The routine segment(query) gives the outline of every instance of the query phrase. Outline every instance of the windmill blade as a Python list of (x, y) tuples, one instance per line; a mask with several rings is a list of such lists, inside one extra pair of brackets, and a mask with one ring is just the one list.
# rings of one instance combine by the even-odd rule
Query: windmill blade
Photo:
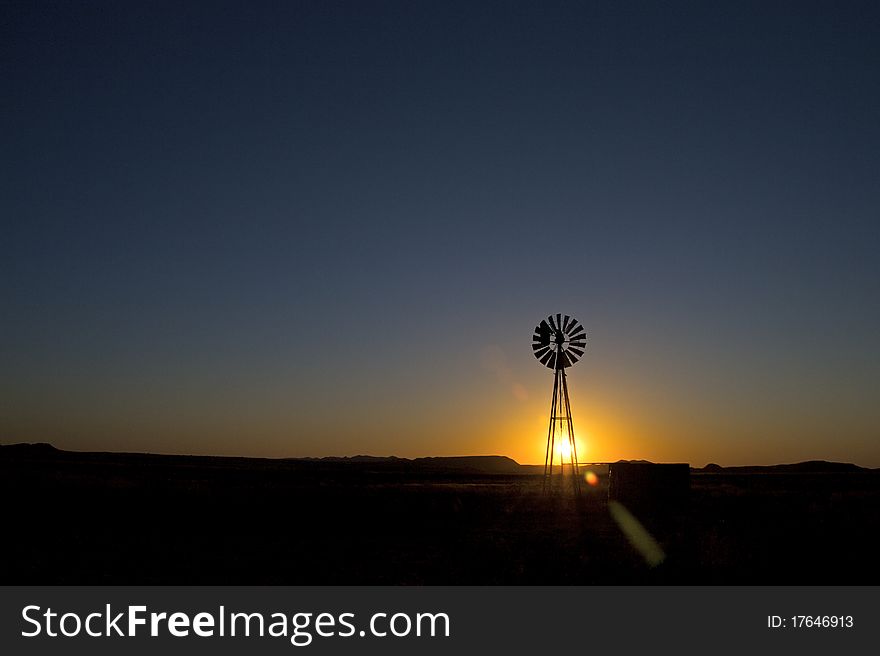
[(584, 353), (584, 351), (579, 348), (578, 348), (571, 346), (569, 349), (570, 352), (575, 354), (578, 358), (582, 357)]
[(579, 359), (577, 356), (570, 352), (568, 352), (567, 355), (571, 365), (575, 364)]
[(542, 321), (536, 328), (536, 331), (534, 337), (540, 344), (545, 345), (549, 345), (551, 338), (551, 330), (546, 321)]
[(558, 326), (560, 331), (562, 331), (562, 317), (561, 313), (557, 313), (556, 317), (557, 325)]
[(554, 319), (552, 315), (548, 316), (549, 323), (553, 331), (556, 332), (557, 328), (554, 322)]
[(534, 351), (538, 351), (540, 349), (547, 347), (547, 345), (545, 345), (536, 340), (532, 345), (532, 347)]
[(586, 345), (586, 343), (582, 341), (573, 341), (568, 344), (569, 348), (574, 348), (585, 349)]
[(557, 361), (557, 355), (555, 351), (551, 351), (551, 355), (550, 362), (548, 365), (550, 368), (555, 370)]
[[(570, 328), (569, 334), (573, 337), (584, 331), (584, 327), (582, 325), (578, 324), (576, 328)], [(573, 323), (577, 323), (576, 321)]]
[(548, 349), (547, 353), (544, 354), (540, 359), (541, 364), (543, 364), (549, 366), (548, 362), (553, 354), (553, 351)]
[(549, 347), (545, 346), (541, 346), (534, 354), (536, 358), (540, 359), (550, 350)]
[(564, 316), (563, 325), (563, 332), (566, 332), (569, 327), (569, 323), (571, 318), (568, 314)]

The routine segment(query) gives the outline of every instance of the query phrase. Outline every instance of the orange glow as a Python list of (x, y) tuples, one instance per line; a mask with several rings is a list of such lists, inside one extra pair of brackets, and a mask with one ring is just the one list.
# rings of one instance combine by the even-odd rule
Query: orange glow
[[(621, 418), (596, 406), (585, 408), (582, 416), (575, 412), (573, 417), (576, 430), (576, 448), (579, 462), (611, 462), (621, 459), (634, 459), (645, 457), (645, 444), (638, 438), (640, 431)], [(493, 452), (503, 453), (523, 464), (543, 464), (547, 447), (548, 419), (540, 401), (532, 401), (530, 406), (523, 407), (522, 411), (511, 416), (493, 437)], [(565, 449), (564, 456), (568, 461), (567, 431), (563, 431), (562, 437), (558, 433), (554, 450), (554, 461), (563, 454), (560, 449)], [(662, 446), (662, 442), (652, 440), (650, 447)]]
[(585, 475), (585, 479), (588, 484), (592, 486), (598, 485), (599, 480), (597, 475), (592, 471), (588, 471)]
[[(415, 403), (405, 404), (403, 417), (387, 413), (379, 396), (356, 400), (350, 413), (335, 414), (322, 406), (321, 415), (307, 407), (284, 406), (278, 397), (266, 396), (265, 402), (253, 401), (252, 411), (244, 413), (240, 404), (228, 403), (190, 408), (184, 400), (161, 396), (165, 388), (157, 387), (156, 395), (132, 400), (121, 394), (103, 411), (100, 426), (94, 425), (84, 409), (79, 415), (71, 408), (62, 425), (42, 413), (40, 404), (18, 404), (28, 415), (5, 423), (23, 441), (42, 441), (48, 434), (59, 448), (278, 457), (291, 457), (363, 454), (412, 458), (426, 456), (505, 455), (524, 465), (544, 465), (547, 445), (550, 381), (542, 377), (535, 382), (522, 378), (525, 394), (512, 394), (510, 385), (498, 386), (496, 396), (481, 397), (478, 390), (465, 389), (453, 412)], [(689, 462), (699, 467), (713, 461), (723, 465), (771, 463), (811, 459), (859, 460), (880, 465), (873, 452), (856, 452), (860, 440), (866, 443), (871, 434), (846, 426), (853, 440), (842, 440), (833, 448), (820, 446), (825, 424), (801, 428), (787, 426), (781, 419), (770, 425), (766, 419), (754, 424), (727, 415), (716, 417), (708, 410), (679, 415), (668, 405), (659, 408), (618, 384), (616, 397), (591, 381), (592, 373), (571, 380), (573, 415), (578, 461), (585, 465), (640, 458), (656, 462)], [(157, 404), (176, 409), (174, 423), (163, 423), (150, 413)], [(567, 449), (567, 431), (563, 430), (554, 447), (554, 464), (558, 464), (562, 448)], [(129, 417), (135, 411), (146, 420), (134, 425)], [(772, 440), (749, 437), (753, 434), (772, 436)], [(241, 438), (251, 434), (260, 437), (252, 441)], [(125, 436), (124, 442), (113, 441), (114, 436)], [(89, 396), (82, 403), (99, 403)], [(293, 393), (282, 397), (299, 398)]]

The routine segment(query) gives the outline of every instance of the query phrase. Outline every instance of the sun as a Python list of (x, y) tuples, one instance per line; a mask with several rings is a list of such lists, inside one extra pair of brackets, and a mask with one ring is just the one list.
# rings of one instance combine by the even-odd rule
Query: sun
[(568, 440), (562, 440), (557, 443), (556, 450), (559, 456), (564, 460), (569, 460), (571, 456), (571, 446)]
[[(534, 443), (536, 447), (540, 444), (540, 449), (539, 456), (542, 460), (546, 454), (548, 463), (551, 455), (554, 463), (562, 461), (569, 463), (574, 455), (572, 451), (572, 446), (568, 438), (567, 431), (562, 434), (557, 434), (552, 449), (552, 453), (547, 453), (546, 448), (547, 448), (546, 437), (536, 439)], [(581, 434), (575, 435), (575, 442), (574, 446), (577, 459), (579, 464), (585, 462), (584, 457), (587, 452), (588, 442), (581, 439)]]

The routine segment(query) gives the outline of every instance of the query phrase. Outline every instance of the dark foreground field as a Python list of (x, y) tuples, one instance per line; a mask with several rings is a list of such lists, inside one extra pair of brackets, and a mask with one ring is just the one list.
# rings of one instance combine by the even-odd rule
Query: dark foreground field
[(880, 471), (811, 467), (789, 470), (693, 471), (689, 499), (672, 507), (630, 508), (663, 549), (666, 560), (651, 568), (609, 514), (605, 476), (577, 500), (570, 495), (542, 496), (541, 477), (507, 459), (398, 461), (394, 460), (316, 461), (73, 453), (44, 448), (0, 446), (0, 489), (3, 501), (3, 536), (0, 540), (0, 584), (626, 584), (630, 583), (811, 584), (880, 584)]

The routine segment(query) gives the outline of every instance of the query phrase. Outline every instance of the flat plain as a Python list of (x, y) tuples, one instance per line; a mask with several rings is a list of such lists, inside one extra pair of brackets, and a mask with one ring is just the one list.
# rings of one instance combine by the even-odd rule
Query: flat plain
[(292, 460), (65, 452), (44, 444), (0, 446), (0, 491), (3, 497), (3, 538), (0, 542), (0, 584), (284, 584), (499, 585), (530, 584), (880, 584), (880, 471), (822, 462), (783, 467), (691, 469), (688, 498), (675, 504), (628, 508), (663, 551), (663, 562), (652, 567), (633, 546), (609, 511), (606, 468), (595, 467), (595, 485), (583, 484), (579, 498), (566, 489), (543, 495), (541, 470), (501, 457), (405, 460), (376, 458)]

